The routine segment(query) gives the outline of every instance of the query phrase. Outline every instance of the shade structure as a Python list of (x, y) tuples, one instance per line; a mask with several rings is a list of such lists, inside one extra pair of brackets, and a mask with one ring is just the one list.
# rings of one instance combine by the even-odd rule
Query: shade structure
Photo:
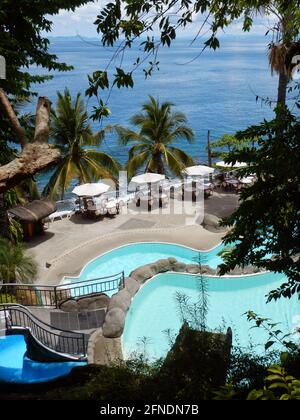
[(90, 183), (86, 184), (83, 184), (74, 188), (72, 192), (78, 196), (81, 197), (95, 197), (107, 192), (110, 188), (110, 186), (106, 184), (102, 183)]
[(141, 185), (148, 184), (154, 184), (162, 181), (165, 180), (165, 175), (163, 175), (155, 173), (144, 173), (146, 174), (139, 175), (132, 178), (131, 182)]
[(56, 211), (57, 207), (56, 203), (48, 199), (42, 200), (36, 200), (23, 206), (19, 206), (9, 210), (9, 214), (17, 218), (21, 221), (28, 223), (34, 223), (39, 221), (47, 217)]
[(248, 166), (245, 162), (237, 162), (234, 164), (225, 163), (224, 161), (219, 161), (221, 162), (217, 162), (216, 165), (217, 167), (229, 169), (235, 169), (244, 168)]
[(214, 168), (202, 165), (196, 165), (198, 166), (193, 166), (185, 168), (186, 169), (182, 172), (186, 175), (189, 176), (201, 177), (206, 176), (211, 174), (215, 172)]

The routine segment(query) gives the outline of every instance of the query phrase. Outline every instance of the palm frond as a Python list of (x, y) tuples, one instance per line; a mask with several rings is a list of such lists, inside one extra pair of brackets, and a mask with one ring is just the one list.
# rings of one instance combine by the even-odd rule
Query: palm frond
[(151, 158), (151, 153), (147, 150), (136, 155), (126, 163), (126, 168), (128, 175), (128, 179), (130, 180), (138, 171), (140, 169), (145, 166), (146, 167), (147, 167), (149, 159)]
[[(84, 159), (90, 161), (92, 165), (98, 168), (101, 173), (104, 173), (104, 172), (109, 175), (109, 178), (113, 177), (117, 177), (119, 172), (122, 168), (119, 162), (109, 155), (103, 152), (100, 152), (92, 150), (86, 150), (84, 155)], [(101, 174), (99, 175), (102, 176)]]

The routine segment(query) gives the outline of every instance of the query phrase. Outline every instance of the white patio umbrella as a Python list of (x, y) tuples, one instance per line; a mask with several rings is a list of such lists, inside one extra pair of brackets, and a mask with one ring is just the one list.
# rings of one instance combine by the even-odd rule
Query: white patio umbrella
[(102, 183), (86, 183), (88, 184), (83, 184), (74, 188), (72, 192), (78, 196), (81, 197), (96, 197), (102, 194), (107, 192), (110, 188), (110, 186), (106, 184)]
[(234, 164), (225, 163), (224, 161), (219, 161), (221, 162), (217, 162), (216, 165), (217, 167), (229, 169), (237, 169), (244, 168), (248, 166), (245, 162), (237, 162)]
[(155, 173), (146, 173), (133, 177), (131, 180), (131, 182), (141, 185), (148, 184), (155, 184), (164, 180), (165, 180), (165, 175), (163, 175)]
[(193, 166), (185, 168), (186, 169), (182, 172), (188, 176), (195, 177), (203, 177), (211, 174), (215, 172), (214, 168), (202, 165), (196, 165), (198, 166)]

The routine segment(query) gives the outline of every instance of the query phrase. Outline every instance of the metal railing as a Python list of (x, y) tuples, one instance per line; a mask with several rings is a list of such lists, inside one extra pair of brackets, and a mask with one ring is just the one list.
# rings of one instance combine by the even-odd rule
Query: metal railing
[(55, 328), (39, 319), (29, 311), (29, 309), (23, 306), (14, 304), (8, 304), (6, 305), (0, 305), (0, 311), (1, 319), (5, 319), (5, 328), (7, 332), (12, 332), (15, 330), (27, 330), (31, 335), (39, 344), (56, 353), (78, 359), (86, 358), (88, 343), (84, 333), (69, 331)]
[(58, 308), (62, 302), (72, 298), (81, 298), (96, 294), (106, 293), (124, 288), (125, 284), (124, 282), (125, 278), (124, 271), (115, 275), (105, 277), (96, 279), (91, 279), (83, 281), (65, 284), (61, 284), (57, 286), (47, 286), (31, 284), (16, 284), (6, 283), (0, 284), (0, 304), (20, 304), (24, 306)]

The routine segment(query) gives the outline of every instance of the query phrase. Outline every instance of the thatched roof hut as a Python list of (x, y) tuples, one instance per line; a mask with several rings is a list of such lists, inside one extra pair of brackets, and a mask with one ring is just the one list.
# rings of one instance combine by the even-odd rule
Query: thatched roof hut
[(41, 200), (36, 200), (23, 206), (19, 206), (9, 210), (9, 214), (17, 218), (21, 221), (28, 223), (34, 223), (39, 221), (47, 217), (51, 214), (55, 212), (57, 209), (56, 203), (48, 199)]

